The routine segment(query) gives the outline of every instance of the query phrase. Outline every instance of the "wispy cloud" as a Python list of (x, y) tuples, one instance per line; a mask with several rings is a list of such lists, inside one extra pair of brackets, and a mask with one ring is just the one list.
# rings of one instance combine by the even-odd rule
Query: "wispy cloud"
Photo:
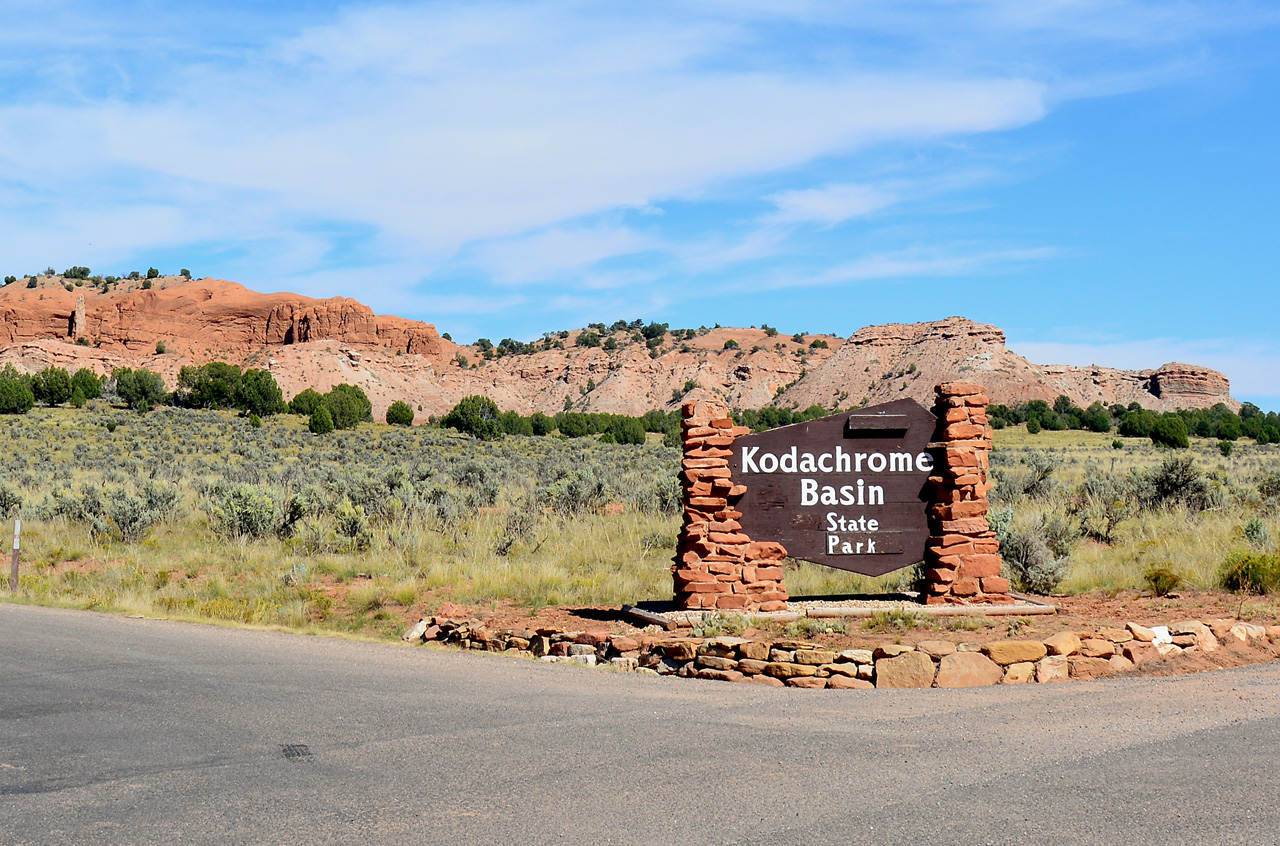
[(1028, 248), (974, 250), (962, 248), (942, 248), (920, 249), (870, 255), (840, 264), (817, 273), (801, 274), (782, 272), (755, 285), (762, 290), (832, 286), (877, 280), (945, 277), (994, 272), (1014, 266), (1051, 259), (1060, 254), (1053, 246)]

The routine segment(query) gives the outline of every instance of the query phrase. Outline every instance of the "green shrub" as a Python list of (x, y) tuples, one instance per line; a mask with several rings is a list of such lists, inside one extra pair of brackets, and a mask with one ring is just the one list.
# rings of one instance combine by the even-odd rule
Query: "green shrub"
[(7, 365), (4, 369), (0, 371), (0, 414), (27, 414), (35, 404), (35, 398), (28, 380), (17, 374), (11, 365)]
[(86, 405), (87, 401), (82, 390), (77, 385), (73, 390), (70, 402), (74, 408), (81, 409)]
[(482, 395), (474, 395), (463, 398), (442, 420), (441, 425), (486, 441), (499, 440), (503, 434), (499, 420), (500, 412), (496, 404), (490, 399)]
[(1273, 541), (1270, 531), (1263, 519), (1256, 517), (1251, 517), (1242, 528), (1242, 535), (1255, 549), (1266, 550), (1271, 548)]
[(326, 404), (320, 403), (313, 410), (309, 418), (308, 427), (311, 432), (315, 434), (320, 435), (331, 433), (335, 429), (333, 418)]
[(324, 404), (329, 410), (335, 429), (355, 429), (360, 422), (372, 422), (372, 405), (366, 394), (359, 387), (341, 382), (332, 388), (324, 397)]
[(70, 399), (73, 391), (71, 375), (64, 369), (57, 367), (47, 367), (32, 376), (31, 388), (36, 401), (52, 407), (61, 405)]
[(101, 379), (92, 371), (86, 368), (80, 368), (71, 378), (73, 389), (79, 389), (86, 400), (98, 399), (102, 395)]
[(177, 401), (179, 405), (192, 408), (217, 409), (226, 409), (235, 407), (235, 398), (241, 377), (240, 367), (224, 362), (216, 361), (203, 365), (182, 367), (179, 374), (178, 382)]
[(157, 268), (152, 267), (147, 270), (146, 277), (148, 280), (158, 278), (160, 274)]
[(16, 515), (23, 504), (23, 497), (11, 488), (4, 482), (0, 480), (0, 519), (8, 519)]
[(1150, 434), (1150, 438), (1155, 445), (1178, 449), (1184, 449), (1189, 447), (1189, 437), (1186, 424), (1181, 417), (1174, 415), (1167, 415), (1159, 418)]
[(646, 435), (644, 426), (638, 418), (621, 416), (617, 416), (612, 419), (608, 433), (612, 435), (615, 442), (621, 444), (629, 444), (636, 445), (645, 443)]
[(241, 484), (216, 492), (210, 515), (212, 525), (219, 533), (229, 536), (248, 538), (261, 538), (277, 533), (282, 524), (280, 502), (271, 490), (257, 485)]
[(549, 434), (555, 430), (556, 426), (554, 419), (540, 412), (535, 412), (529, 419), (533, 436), (544, 436)]
[(723, 349), (727, 350), (732, 349), (739, 349), (740, 347), (739, 343), (734, 339), (727, 339), (723, 345)]
[(1139, 501), (1148, 508), (1160, 507), (1181, 503), (1194, 511), (1203, 511), (1210, 506), (1212, 497), (1207, 480), (1190, 457), (1169, 456), (1158, 468), (1138, 478), (1136, 484)]
[(1220, 583), (1223, 588), (1234, 592), (1258, 594), (1274, 593), (1280, 590), (1280, 555), (1264, 553), (1234, 552), (1227, 558), (1222, 567), (1220, 575)]
[(409, 404), (402, 401), (395, 401), (388, 408), (386, 414), (386, 422), (391, 425), (408, 426), (412, 425), (415, 414), (413, 409)]
[(511, 435), (523, 435), (532, 436), (534, 432), (531, 420), (522, 416), (518, 413), (513, 411), (506, 411), (499, 414), (499, 424), (504, 434)]
[(240, 377), (233, 392), (233, 406), (252, 415), (260, 416), (268, 416), (284, 412), (287, 407), (283, 399), (282, 391), (270, 372), (260, 369), (247, 369)]
[[(155, 349), (155, 355), (163, 355), (167, 353), (167, 347), (164, 341), (161, 340), (156, 342)], [(148, 287), (150, 283), (144, 283), (144, 288)]]
[(1151, 565), (1144, 570), (1143, 578), (1155, 597), (1165, 597), (1182, 586), (1183, 582), (1182, 577), (1172, 570), (1170, 562), (1165, 562)]
[(310, 417), (319, 405), (323, 404), (323, 395), (308, 387), (295, 396), (289, 403), (288, 407), (290, 412), (296, 415)]
[(112, 372), (116, 385), (116, 393), (129, 408), (142, 412), (150, 411), (154, 406), (163, 402), (167, 395), (165, 383), (159, 375), (142, 367), (137, 370), (129, 368), (119, 368)]
[(584, 331), (578, 335), (575, 342), (577, 346), (586, 347), (600, 347), (602, 343), (601, 337), (598, 333), (590, 331)]
[(1232, 441), (1228, 440), (1223, 440), (1218, 442), (1218, 449), (1223, 457), (1229, 457), (1232, 453), (1234, 445)]
[(1031, 418), (1027, 420), (1026, 427), (1028, 433), (1034, 435), (1039, 434), (1042, 429), (1042, 426), (1038, 418)]
[(1069, 562), (1069, 546), (1068, 533), (1052, 521), (1042, 517), (1036, 525), (1024, 530), (1014, 527), (1009, 520), (997, 532), (1004, 561), (1006, 575), (1017, 589), (1046, 595), (1054, 592), (1068, 574)]

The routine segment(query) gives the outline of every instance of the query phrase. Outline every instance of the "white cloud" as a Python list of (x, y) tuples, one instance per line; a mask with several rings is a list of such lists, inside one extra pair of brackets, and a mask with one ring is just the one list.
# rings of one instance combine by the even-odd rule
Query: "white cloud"
[(813, 287), (912, 277), (942, 277), (994, 272), (1011, 266), (1049, 259), (1059, 255), (1058, 250), (1050, 247), (975, 250), (947, 249), (910, 250), (870, 255), (837, 265), (821, 272), (809, 274), (781, 273), (756, 285), (762, 289)]
[(867, 215), (891, 205), (897, 201), (898, 197), (884, 189), (873, 186), (849, 183), (825, 185), (819, 188), (778, 192), (769, 198), (778, 209), (766, 219), (779, 223), (796, 223), (813, 222), (829, 226), (854, 218)]
[(628, 228), (602, 225), (586, 227), (559, 227), (518, 237), (485, 242), (473, 248), (462, 260), (462, 265), (471, 264), (488, 273), (497, 282), (504, 284), (519, 284), (544, 281), (558, 277), (568, 271), (582, 271), (604, 259), (636, 253), (654, 247), (654, 241)]
[[(0, 177), (68, 200), (84, 183), (114, 172), (133, 182), (150, 182), (152, 201), (182, 205), (179, 193), (252, 195), (258, 211), (285, 228), (302, 216), (365, 222), (423, 254), (448, 254), (476, 240), (507, 237), (620, 207), (640, 207), (669, 198), (698, 196), (712, 184), (792, 167), (882, 141), (937, 138), (1020, 126), (1043, 115), (1044, 86), (1032, 80), (1001, 74), (921, 74), (834, 68), (750, 67), (740, 60), (722, 61), (748, 37), (736, 24), (669, 17), (598, 17), (572, 5), (502, 6), (359, 10), (243, 57), (230, 68), (213, 60), (176, 68), (162, 89), (137, 102), (119, 98), (0, 108)], [(111, 192), (103, 189), (91, 204), (105, 225), (117, 209)], [(192, 226), (216, 228), (217, 222), (187, 211)], [(30, 126), (41, 126), (40, 144), (30, 144)]]

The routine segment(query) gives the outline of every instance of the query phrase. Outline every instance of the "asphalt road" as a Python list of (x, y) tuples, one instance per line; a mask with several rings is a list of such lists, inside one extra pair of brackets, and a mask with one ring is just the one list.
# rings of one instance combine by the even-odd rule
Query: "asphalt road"
[(1161, 679), (949, 691), (809, 691), (655, 678), (469, 654), (0, 605), (0, 843), (473, 843), (889, 843), (1280, 844), (1280, 665)]

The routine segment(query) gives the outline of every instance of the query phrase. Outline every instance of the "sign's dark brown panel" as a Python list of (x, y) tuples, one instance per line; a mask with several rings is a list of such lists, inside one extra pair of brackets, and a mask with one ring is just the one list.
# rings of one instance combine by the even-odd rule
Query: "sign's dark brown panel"
[(933, 436), (936, 418), (916, 401), (905, 399), (737, 438), (730, 461), (734, 481), (748, 488), (738, 504), (743, 531), (754, 539), (780, 542), (793, 558), (873, 576), (880, 575), (922, 561), (928, 536), (926, 483), (936, 457), (927, 447)]

